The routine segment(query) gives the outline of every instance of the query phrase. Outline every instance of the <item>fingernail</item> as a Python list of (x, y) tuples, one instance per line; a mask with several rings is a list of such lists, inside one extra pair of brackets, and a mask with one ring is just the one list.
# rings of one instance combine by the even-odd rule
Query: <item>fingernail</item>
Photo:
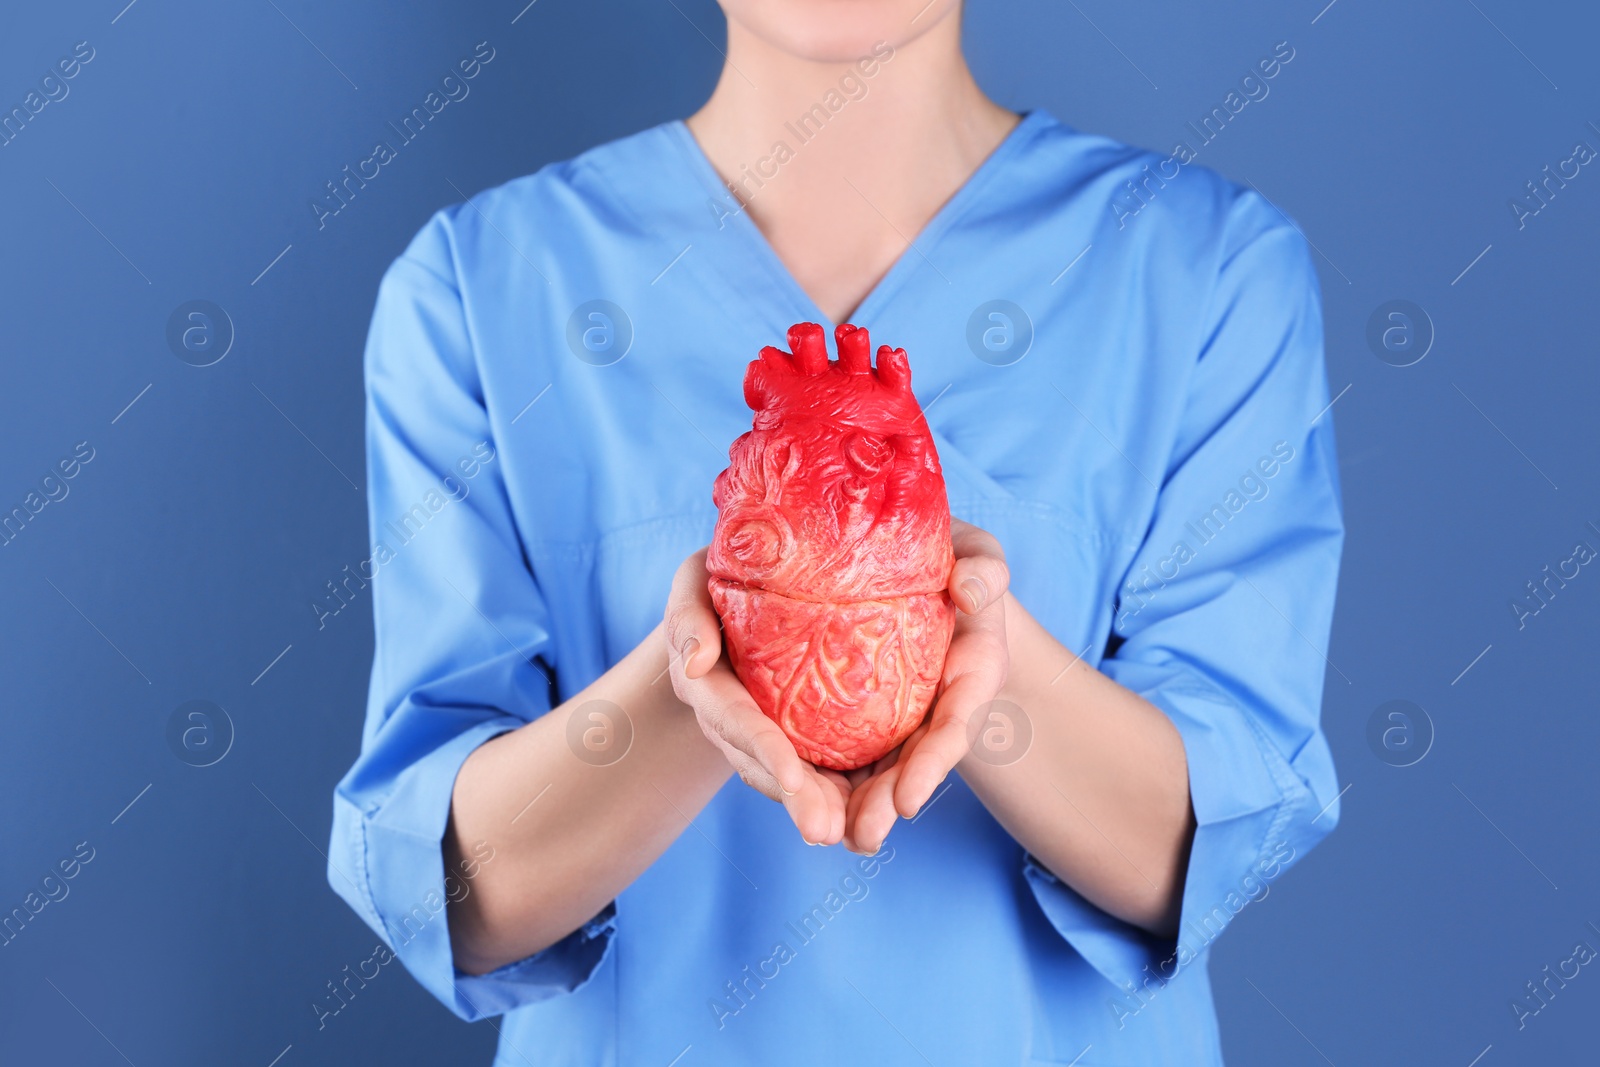
[(967, 598), (970, 604), (969, 613), (975, 613), (982, 609), (987, 599), (987, 589), (982, 580), (976, 577), (970, 577), (962, 582), (960, 588)]
[(780, 792), (787, 797), (793, 797), (798, 795), (798, 793), (789, 791), (783, 787), (780, 780), (779, 784)]
[(697, 637), (691, 635), (685, 639), (680, 648), (679, 651), (685, 667), (699, 649), (700, 643)]

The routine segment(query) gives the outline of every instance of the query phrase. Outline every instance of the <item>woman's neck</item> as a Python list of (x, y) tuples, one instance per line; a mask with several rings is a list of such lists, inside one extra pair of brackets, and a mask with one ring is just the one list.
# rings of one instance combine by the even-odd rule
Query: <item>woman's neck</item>
[(955, 12), (905, 44), (870, 46), (858, 60), (836, 63), (803, 59), (773, 46), (730, 19), (727, 63), (711, 99), (686, 122), (704, 152), (793, 275), (828, 317), (841, 322), (862, 300), (922, 228), (1014, 127), (1018, 116), (989, 101), (974, 81), (960, 51), (959, 14)]

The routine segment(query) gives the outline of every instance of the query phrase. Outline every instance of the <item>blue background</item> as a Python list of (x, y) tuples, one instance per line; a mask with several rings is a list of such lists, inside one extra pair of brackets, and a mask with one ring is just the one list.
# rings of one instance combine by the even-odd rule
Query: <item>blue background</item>
[[(356, 753), (372, 641), (369, 608), (360, 599), (319, 628), (311, 603), (342, 568), (365, 559), (360, 349), (380, 273), (435, 208), (593, 145), (694, 110), (716, 81), (723, 24), (709, 0), (580, 4), (570, 0), (421, 3), (165, 0), (59, 2), (0, 11), (0, 110), (9, 111), (81, 39), (96, 56), (0, 154), (5, 239), (0, 242), (0, 512), (13, 508), (81, 440), (95, 456), (0, 555), (5, 705), (0, 914), (15, 908), (83, 840), (95, 856), (0, 954), (0, 1060), (9, 1063), (215, 1063), (488, 1062), (495, 1030), (459, 1023), (392, 967), (319, 1031), (311, 1004), (342, 971), (371, 956), (375, 938), (324, 884), (331, 787)], [(1581, 541), (1600, 549), (1594, 281), (1600, 277), (1600, 166), (1587, 166), (1520, 230), (1507, 201), (1583, 141), (1600, 148), (1599, 24), (1581, 5), (1469, 0), (1136, 5), (973, 0), (968, 49), (980, 81), (1000, 102), (1166, 152), (1281, 40), (1297, 55), (1197, 160), (1258, 188), (1298, 221), (1318, 251), (1349, 532), (1324, 716), (1345, 792), (1340, 830), (1244, 914), (1215, 950), (1213, 971), (1230, 1065), (1574, 1063), (1594, 1053), (1600, 974), (1587, 967), (1519, 1032), (1510, 1001), (1583, 940), (1600, 949), (1596, 754), (1600, 567), (1584, 567), (1522, 630), (1509, 603)], [(470, 87), (320, 232), (308, 202), (484, 40), (497, 52)], [(199, 298), (225, 308), (237, 334), (226, 359), (202, 369), (176, 359), (165, 338), (172, 310)], [(196, 698), (224, 706), (237, 733), (225, 759), (202, 769), (180, 762), (166, 739), (174, 708)], [(1394, 298), (1424, 307), (1437, 335), (1420, 364), (1389, 366), (1367, 345), (1368, 316)], [(1397, 698), (1425, 708), (1435, 736), (1420, 763), (1397, 769), (1368, 742), (1369, 718)]]

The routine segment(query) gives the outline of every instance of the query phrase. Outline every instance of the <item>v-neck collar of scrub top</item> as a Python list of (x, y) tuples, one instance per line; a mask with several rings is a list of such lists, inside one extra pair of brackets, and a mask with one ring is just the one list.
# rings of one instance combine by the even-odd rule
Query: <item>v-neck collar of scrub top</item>
[[(735, 199), (684, 121), (675, 119), (657, 128), (675, 148), (674, 156), (692, 180), (710, 198), (700, 217), (715, 221), (727, 240), (711, 245), (709, 257), (726, 283), (744, 298), (748, 296), (752, 270), (769, 278), (789, 313), (785, 321), (813, 321), (826, 325), (831, 333), (834, 324), (799, 283), (750, 216)], [(929, 251), (982, 196), (995, 177), (1046, 128), (1059, 123), (1046, 112), (1038, 109), (1023, 113), (1022, 118), (923, 227), (849, 316), (855, 322), (870, 322), (919, 269), (939, 270), (928, 257)], [(719, 199), (728, 206), (726, 214), (719, 214), (715, 205)]]

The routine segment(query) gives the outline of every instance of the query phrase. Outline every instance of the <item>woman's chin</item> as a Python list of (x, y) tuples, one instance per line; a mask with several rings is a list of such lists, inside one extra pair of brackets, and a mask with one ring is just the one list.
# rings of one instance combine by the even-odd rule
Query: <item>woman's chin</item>
[(819, 63), (850, 63), (872, 53), (875, 46), (901, 47), (958, 10), (960, 0), (842, 0), (721, 0), (726, 17), (773, 48), (797, 57)]

